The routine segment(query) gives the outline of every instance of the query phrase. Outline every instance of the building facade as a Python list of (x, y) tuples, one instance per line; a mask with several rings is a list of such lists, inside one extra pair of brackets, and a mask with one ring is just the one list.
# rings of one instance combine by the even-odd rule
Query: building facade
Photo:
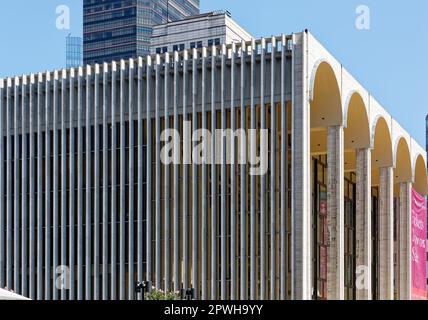
[(214, 45), (229, 44), (233, 42), (238, 43), (242, 41), (250, 41), (253, 37), (233, 20), (229, 12), (225, 11), (217, 11), (190, 17), (185, 19), (155, 26), (153, 30), (151, 52), (153, 54), (162, 54), (168, 52), (188, 50), (195, 48), (210, 47)]
[[(428, 158), (428, 114), (426, 117), (426, 144), (427, 160)], [(427, 290), (428, 288), (428, 240), (427, 242)], [(427, 240), (428, 238), (428, 231), (427, 232)], [(427, 218), (428, 216), (428, 209), (427, 211)], [(428, 167), (428, 162), (427, 165)], [(426, 229), (428, 230), (428, 228)], [(428, 218), (427, 219), (428, 221)]]
[(136, 58), (140, 56), (144, 56), (150, 53), (150, 41), (153, 26), (159, 24), (182, 19), (186, 17), (199, 14), (199, 0), (107, 0), (83, 0), (83, 26), (84, 60), (85, 65), (97, 63), (110, 62), (114, 60)]
[[(193, 288), (197, 299), (393, 299), (395, 290), (399, 299), (409, 299), (411, 287), (410, 248), (410, 193), (412, 188), (425, 197), (428, 185), (425, 151), (309, 32), (247, 42), (197, 49), (86, 67), (0, 80), (0, 191), (0, 285), (35, 299), (136, 299), (135, 281), (146, 281), (155, 288), (171, 291)], [(231, 139), (212, 133), (217, 129), (231, 129)], [(366, 277), (365, 286), (357, 286), (361, 267)], [(203, 129), (204, 134), (188, 142), (194, 129)], [(201, 153), (206, 156), (202, 162), (195, 161)], [(167, 128), (174, 129), (172, 136), (164, 133)], [(400, 235), (394, 246), (394, 230)], [(393, 267), (396, 254), (399, 273)]]
[(70, 35), (66, 37), (66, 68), (77, 68), (83, 65), (83, 41), (81, 37), (74, 37)]

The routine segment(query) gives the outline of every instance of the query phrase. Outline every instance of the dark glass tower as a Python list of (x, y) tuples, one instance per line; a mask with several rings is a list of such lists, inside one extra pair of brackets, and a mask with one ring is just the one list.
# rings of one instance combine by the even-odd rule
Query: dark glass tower
[(78, 67), (82, 65), (82, 38), (80, 37), (74, 37), (70, 35), (66, 37), (66, 68), (74, 68)]
[(118, 60), (147, 55), (150, 51), (150, 39), (154, 25), (183, 19), (187, 17), (199, 14), (199, 0), (84, 0), (83, 2), (84, 64), (102, 63), (106, 61)]
[(426, 146), (427, 156), (428, 154), (428, 114), (426, 117)]

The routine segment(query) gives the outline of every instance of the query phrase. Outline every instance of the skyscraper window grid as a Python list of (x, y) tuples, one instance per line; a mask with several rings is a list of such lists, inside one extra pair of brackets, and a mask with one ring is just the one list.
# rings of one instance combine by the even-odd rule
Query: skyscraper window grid
[(75, 37), (70, 35), (66, 37), (66, 67), (69, 68), (73, 68), (81, 66), (83, 61), (82, 50), (83, 45), (81, 37)]
[(84, 43), (84, 64), (90, 64), (108, 62), (115, 60), (134, 58), (147, 55), (150, 51), (152, 28), (155, 25), (183, 19), (187, 17), (199, 14), (199, 0), (84, 0), (83, 7), (84, 21), (83, 25)]

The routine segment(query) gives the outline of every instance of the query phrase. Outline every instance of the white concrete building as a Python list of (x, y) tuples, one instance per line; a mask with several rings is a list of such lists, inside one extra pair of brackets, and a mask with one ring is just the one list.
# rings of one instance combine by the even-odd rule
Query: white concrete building
[(226, 11), (217, 11), (190, 17), (182, 20), (167, 23), (155, 26), (153, 30), (151, 49), (151, 54), (179, 51), (186, 49), (201, 48), (204, 46), (210, 47), (214, 45), (229, 44), (233, 42), (237, 43), (243, 41), (250, 41), (253, 37), (233, 20), (230, 13)]
[[(411, 189), (423, 196), (428, 195), (428, 183), (425, 151), (351, 74), (308, 32), (292, 34), (152, 56), (100, 65), (0, 79), (0, 195), (0, 285), (36, 300), (125, 299), (142, 298), (135, 291), (136, 280), (166, 291), (194, 289), (196, 299), (351, 299), (394, 299), (409, 299), (411, 295)], [(217, 136), (212, 134), (210, 162), (163, 163), (161, 153), (165, 143), (162, 137), (163, 127), (179, 131), (179, 148), (185, 155), (191, 148), (185, 138), (188, 121), (192, 121), (190, 131), (223, 129), (266, 130), (270, 133), (267, 146), (268, 171), (259, 175), (251, 175), (252, 163), (232, 161), (226, 157), (228, 146), (236, 155), (253, 149), (261, 153), (263, 143), (249, 139), (222, 139), (221, 150), (217, 149)], [(57, 286), (53, 276), (59, 266), (69, 271), (68, 286)], [(356, 285), (362, 272), (365, 276), (364, 286)]]

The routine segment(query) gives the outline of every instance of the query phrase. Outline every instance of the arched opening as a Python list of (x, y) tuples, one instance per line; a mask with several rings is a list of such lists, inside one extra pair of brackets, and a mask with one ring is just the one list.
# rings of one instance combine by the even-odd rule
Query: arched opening
[(372, 133), (371, 146), (372, 144), (372, 154), (371, 158), (372, 162), (372, 186), (379, 187), (379, 168), (386, 167), (392, 167), (394, 163), (393, 158), (393, 152), (391, 136), (388, 125), (386, 121), (383, 117), (378, 117), (373, 128)]
[(379, 117), (376, 122), (373, 132), (374, 134), (372, 140), (373, 151), (372, 154), (372, 162), (373, 168), (389, 167), (393, 167), (393, 151), (390, 130), (385, 118)]
[(356, 92), (353, 92), (347, 102), (347, 107), (345, 113), (346, 128), (344, 130), (344, 138), (345, 160), (345, 175), (356, 172), (356, 150), (361, 149), (370, 148), (370, 129), (367, 111), (363, 100), (360, 94)]
[(395, 157), (395, 161), (394, 178), (396, 183), (401, 183), (408, 182), (412, 181), (412, 167), (410, 154), (410, 150), (407, 142), (405, 138), (401, 137), (398, 142), (394, 153)]
[(422, 155), (419, 155), (416, 160), (416, 162), (414, 168), (414, 182), (413, 187), (420, 195), (425, 196), (428, 194), (428, 187), (427, 172), (427, 168), (424, 159)]
[(336, 76), (332, 68), (328, 63), (323, 61), (315, 69), (315, 77), (313, 77), (311, 95), (311, 128), (324, 128), (329, 126), (342, 124), (342, 118), (343, 116), (341, 103), (340, 90)]
[(345, 150), (363, 148), (370, 148), (370, 132), (369, 121), (367, 111), (363, 100), (360, 94), (356, 92), (354, 92), (349, 100), (349, 101), (346, 113), (345, 143)]
[(329, 212), (327, 207), (328, 193), (328, 150), (327, 139), (329, 127), (342, 125), (343, 120), (340, 91), (337, 79), (333, 69), (327, 62), (323, 61), (315, 66), (312, 74), (311, 89), (310, 119), (311, 131), (311, 179), (312, 199), (311, 200), (312, 216), (313, 221), (312, 226), (313, 284), (313, 299), (327, 299), (327, 278), (329, 255), (327, 249), (328, 241), (327, 237), (328, 223), (328, 216)]
[(344, 177), (344, 235), (345, 288), (345, 298), (350, 299), (356, 299), (356, 267), (358, 263), (356, 254), (357, 250), (357, 235), (356, 230), (357, 222), (363, 223), (357, 215), (357, 186), (358, 174), (364, 174), (364, 172), (358, 172), (357, 165), (358, 152), (362, 149), (370, 149), (370, 128), (367, 109), (361, 96), (358, 92), (353, 92), (348, 99), (345, 114), (346, 127), (344, 130), (344, 145), (345, 153), (344, 157), (345, 161), (344, 166), (345, 170)]
[(372, 217), (372, 298), (375, 300), (380, 299), (380, 249), (380, 205), (381, 203), (380, 198), (381, 194), (380, 185), (380, 169), (383, 168), (393, 167), (394, 163), (392, 141), (389, 127), (387, 122), (384, 117), (379, 116), (376, 120), (373, 127), (371, 143), (372, 147), (371, 159), (372, 171), (372, 204), (371, 209)]

